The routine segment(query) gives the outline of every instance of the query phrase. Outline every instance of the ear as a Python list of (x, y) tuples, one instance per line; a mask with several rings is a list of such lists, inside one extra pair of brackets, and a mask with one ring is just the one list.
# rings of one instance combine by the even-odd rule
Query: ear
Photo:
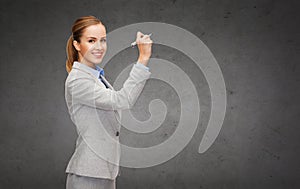
[(75, 40), (73, 40), (73, 45), (77, 51), (80, 51), (80, 44)]

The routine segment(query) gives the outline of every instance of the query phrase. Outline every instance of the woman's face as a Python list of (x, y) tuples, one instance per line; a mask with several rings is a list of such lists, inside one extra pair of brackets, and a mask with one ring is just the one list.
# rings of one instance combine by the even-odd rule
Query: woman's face
[(79, 54), (79, 62), (83, 63), (93, 68), (97, 67), (96, 66), (95, 64), (99, 64), (102, 60), (105, 54), (107, 49), (106, 38), (106, 31), (105, 27), (101, 24), (96, 24), (98, 25), (92, 25), (87, 27), (84, 31), (80, 39), (80, 43), (76, 41), (73, 41), (73, 44)]

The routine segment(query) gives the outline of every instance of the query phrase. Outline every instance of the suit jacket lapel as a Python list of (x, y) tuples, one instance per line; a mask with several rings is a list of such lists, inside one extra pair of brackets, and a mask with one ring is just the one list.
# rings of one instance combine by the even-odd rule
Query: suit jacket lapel
[[(116, 118), (120, 125), (118, 126), (121, 126), (121, 120), (122, 110), (115, 110), (113, 111), (117, 114), (114, 115), (117, 115), (117, 118)], [(100, 75), (101, 78), (107, 85), (111, 90), (115, 90), (114, 89), (110, 83), (108, 82), (104, 76)], [(89, 74), (90, 76), (94, 78), (97, 82), (101, 82), (100, 80), (95, 77), (95, 76), (88, 72), (82, 69), (78, 68), (75, 69), (78, 69)]]
[(100, 75), (101, 78), (107, 85), (111, 90), (115, 90), (114, 89), (112, 86), (106, 79), (103, 75)]
[[(107, 85), (111, 90), (115, 90), (114, 89), (112, 86), (106, 79), (103, 75), (100, 75), (101, 78)], [(113, 110), (118, 114), (115, 114), (119, 117), (117, 119), (120, 124), (121, 120), (121, 110)]]

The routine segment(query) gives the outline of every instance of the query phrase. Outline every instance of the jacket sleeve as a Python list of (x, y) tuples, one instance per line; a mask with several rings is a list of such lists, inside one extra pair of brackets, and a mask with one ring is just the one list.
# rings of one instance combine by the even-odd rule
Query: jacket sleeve
[(97, 83), (91, 78), (86, 77), (84, 78), (76, 78), (70, 81), (69, 82), (66, 89), (68, 91), (70, 98), (72, 104), (82, 104), (86, 105), (100, 109), (109, 110), (117, 110), (130, 109), (134, 105), (142, 90), (147, 80), (152, 73), (134, 64), (130, 72), (128, 79), (124, 83), (122, 88), (118, 91), (108, 89)]

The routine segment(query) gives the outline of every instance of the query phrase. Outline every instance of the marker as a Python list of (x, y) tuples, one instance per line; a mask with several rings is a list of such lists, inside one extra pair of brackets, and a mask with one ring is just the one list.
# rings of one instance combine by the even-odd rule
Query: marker
[[(137, 45), (136, 41), (132, 43), (131, 42), (131, 47), (135, 47), (133, 46)], [(151, 33), (147, 35), (149, 36), (149, 37), (153, 34)]]

